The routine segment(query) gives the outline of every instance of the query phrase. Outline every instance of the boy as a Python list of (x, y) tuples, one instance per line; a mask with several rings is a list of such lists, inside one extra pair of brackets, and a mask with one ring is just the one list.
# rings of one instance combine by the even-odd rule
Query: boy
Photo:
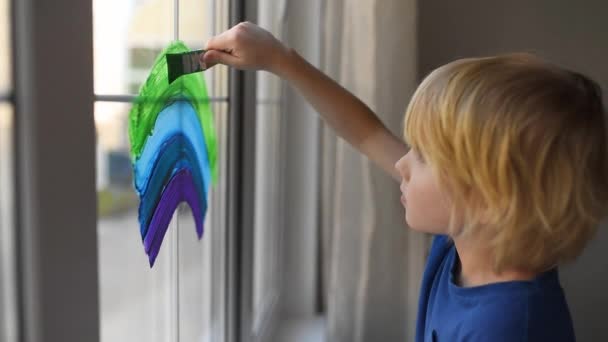
[(547, 63), (531, 55), (519, 54), (456, 61), (439, 68), (426, 77), (413, 96), (405, 114), (404, 137), (410, 149), (390, 133), (367, 106), (262, 29), (250, 23), (242, 23), (209, 41), (200, 63), (205, 68), (220, 63), (243, 69), (267, 70), (287, 80), (298, 89), (337, 133), (381, 167), (400, 183), (406, 222), (411, 228), (436, 235), (423, 278), (415, 341), (573, 341), (575, 337), (565, 297), (558, 280), (556, 267), (580, 254), (608, 209), (608, 164), (605, 113), (598, 85), (581, 75)]

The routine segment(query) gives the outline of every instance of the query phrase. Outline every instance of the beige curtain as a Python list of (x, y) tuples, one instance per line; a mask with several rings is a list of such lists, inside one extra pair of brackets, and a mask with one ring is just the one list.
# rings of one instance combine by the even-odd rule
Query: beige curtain
[[(327, 314), (327, 341), (335, 342), (392, 341), (413, 341), (418, 291), (428, 239), (405, 228), (403, 210), (400, 203), (398, 184), (341, 139), (337, 139), (331, 130), (324, 126), (322, 142), (322, 176), (321, 207), (323, 284), (325, 297), (323, 301)], [(404, 111), (416, 84), (416, 12), (414, 0), (325, 0), (322, 68), (332, 77), (359, 97), (375, 111), (394, 134), (400, 137)]]

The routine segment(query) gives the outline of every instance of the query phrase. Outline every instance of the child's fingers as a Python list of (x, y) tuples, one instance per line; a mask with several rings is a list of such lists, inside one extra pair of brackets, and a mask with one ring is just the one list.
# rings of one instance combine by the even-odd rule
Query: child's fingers
[(215, 63), (208, 64), (202, 61), (202, 58), (199, 62), (202, 70), (207, 70), (211, 68), (217, 64)]
[(205, 50), (213, 50), (230, 51), (234, 50), (237, 46), (241, 45), (246, 38), (251, 38), (252, 33), (260, 29), (256, 26), (248, 22), (243, 22), (234, 26), (228, 30), (220, 34), (209, 39), (206, 44)]
[(204, 49), (207, 50), (217, 49), (221, 50), (225, 48), (227, 42), (227, 38), (225, 36), (225, 32), (221, 34), (213, 37), (208, 40)]
[(221, 51), (215, 50), (209, 50), (200, 56), (199, 60), (203, 69), (207, 69), (216, 64), (222, 64), (231, 66), (236, 67), (240, 67), (239, 59), (229, 53)]
[(225, 51), (233, 49), (235, 32), (234, 26), (233, 28), (220, 34), (209, 39), (206, 44), (205, 50), (220, 50)]

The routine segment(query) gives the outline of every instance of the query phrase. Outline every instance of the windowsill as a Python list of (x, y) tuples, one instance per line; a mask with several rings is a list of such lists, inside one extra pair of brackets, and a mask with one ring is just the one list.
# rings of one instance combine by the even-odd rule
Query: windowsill
[(289, 318), (281, 321), (278, 330), (276, 337), (275, 342), (323, 342), (325, 334), (325, 316), (314, 316), (316, 317), (298, 318)]

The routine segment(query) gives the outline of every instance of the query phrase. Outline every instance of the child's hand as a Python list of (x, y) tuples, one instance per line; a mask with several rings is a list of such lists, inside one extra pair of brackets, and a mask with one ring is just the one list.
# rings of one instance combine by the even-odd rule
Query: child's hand
[(207, 52), (201, 55), (200, 60), (202, 69), (206, 69), (218, 63), (227, 65), (241, 69), (254, 70), (265, 70), (274, 73), (279, 73), (282, 62), (287, 57), (289, 50), (270, 33), (254, 24), (247, 22), (239, 24), (224, 32), (210, 39), (205, 48)]

